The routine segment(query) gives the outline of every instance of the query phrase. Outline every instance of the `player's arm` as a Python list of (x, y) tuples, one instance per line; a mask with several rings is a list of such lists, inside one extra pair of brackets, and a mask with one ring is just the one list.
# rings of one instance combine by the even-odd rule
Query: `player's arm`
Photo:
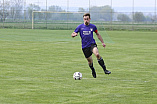
[(70, 35), (73, 37), (77, 36), (79, 34), (75, 32), (74, 32)]
[(102, 37), (98, 31), (95, 31), (96, 34), (98, 38), (101, 42), (104, 48), (105, 48), (106, 44), (104, 42)]

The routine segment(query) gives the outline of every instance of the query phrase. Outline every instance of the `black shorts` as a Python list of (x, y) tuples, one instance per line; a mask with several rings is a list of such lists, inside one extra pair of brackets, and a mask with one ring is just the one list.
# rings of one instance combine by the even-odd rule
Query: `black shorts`
[(89, 58), (92, 54), (93, 52), (92, 51), (94, 47), (98, 47), (97, 46), (96, 42), (94, 45), (93, 43), (90, 47), (86, 48), (83, 48), (82, 50), (86, 58)]

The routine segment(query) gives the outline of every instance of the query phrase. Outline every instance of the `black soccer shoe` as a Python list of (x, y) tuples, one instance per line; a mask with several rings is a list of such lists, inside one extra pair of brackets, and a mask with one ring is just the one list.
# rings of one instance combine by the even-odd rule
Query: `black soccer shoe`
[(96, 72), (94, 71), (92, 71), (92, 74), (95, 79), (96, 77)]
[(107, 75), (111, 74), (111, 72), (107, 70), (105, 70), (105, 74), (109, 74)]

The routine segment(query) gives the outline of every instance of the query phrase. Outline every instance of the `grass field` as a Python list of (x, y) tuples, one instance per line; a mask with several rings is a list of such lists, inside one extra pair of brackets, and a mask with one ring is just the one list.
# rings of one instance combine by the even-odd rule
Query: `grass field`
[[(102, 69), (99, 65), (95, 57), (93, 55), (94, 64), (97, 74), (97, 79), (92, 78), (91, 72), (87, 64), (87, 62), (82, 53), (81, 46), (80, 37), (71, 38), (71, 34), (74, 30), (39, 30), (17, 29), (1, 29), (0, 32), (0, 104), (157, 104), (157, 70), (156, 72), (157, 64), (157, 36), (156, 32), (111, 31), (106, 32), (101, 30), (100, 32), (106, 43), (107, 47), (104, 49), (98, 39), (96, 39), (99, 48), (99, 52), (104, 59), (107, 67), (112, 73), (111, 75), (105, 75)], [(83, 75), (83, 80), (75, 80), (72, 78), (73, 72), (80, 71)]]
[[(149, 23), (142, 22), (134, 23), (134, 24), (131, 22), (114, 22), (110, 23), (112, 22), (96, 21), (98, 22), (91, 22), (94, 23), (96, 25), (99, 31), (101, 30), (102, 31), (106, 30), (123, 31), (134, 30), (135, 31), (150, 31), (157, 32), (157, 27), (156, 23), (151, 23), (153, 22)], [(53, 21), (49, 21), (45, 22), (47, 21), (37, 20), (39, 21), (34, 21), (33, 28), (36, 29), (41, 29), (58, 30), (74, 30), (78, 25), (82, 23), (82, 21), (75, 22), (73, 21), (55, 21), (57, 20)], [(32, 22), (30, 21), (24, 21), (26, 22), (22, 21), (24, 22), (10, 22), (0, 23), (0, 28), (19, 29), (32, 29)]]

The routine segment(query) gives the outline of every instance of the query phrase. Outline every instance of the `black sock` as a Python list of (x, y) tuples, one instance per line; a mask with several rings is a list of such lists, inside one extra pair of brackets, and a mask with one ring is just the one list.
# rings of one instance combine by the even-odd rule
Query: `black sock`
[(93, 67), (93, 63), (90, 65), (89, 66), (93, 72), (94, 70), (95, 72), (95, 68)]
[(105, 72), (106, 69), (106, 65), (105, 67), (104, 61), (101, 57), (99, 60), (98, 58), (98, 62), (101, 67), (102, 67)]

